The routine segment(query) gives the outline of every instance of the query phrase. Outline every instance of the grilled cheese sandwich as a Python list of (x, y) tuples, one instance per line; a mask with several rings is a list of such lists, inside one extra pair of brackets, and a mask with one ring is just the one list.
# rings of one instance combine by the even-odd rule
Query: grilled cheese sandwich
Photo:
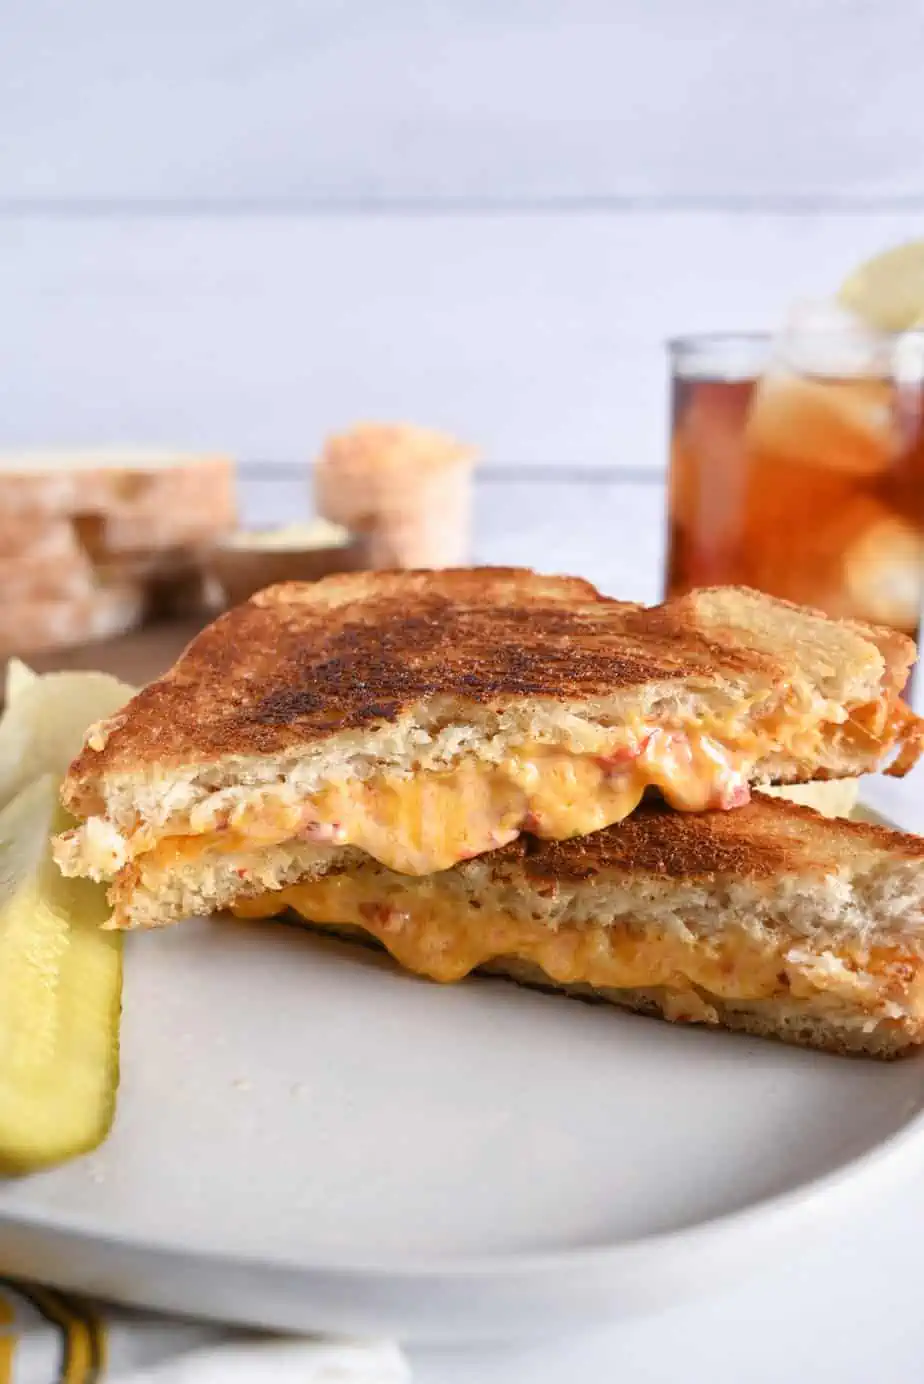
[[(65, 803), (84, 823), (59, 841), (55, 854), (64, 872), (112, 880), (116, 926), (169, 922), (209, 903), (210, 876), (238, 854), (268, 853), (327, 858), (352, 848), (403, 874), (424, 876), (508, 844), (524, 831), (550, 841), (580, 836), (620, 822), (654, 789), (684, 813), (745, 804), (752, 784), (847, 776), (897, 760), (903, 771), (920, 752), (922, 724), (903, 708), (898, 691), (915, 648), (900, 635), (826, 618), (749, 592), (717, 589), (649, 610), (606, 599), (582, 581), (501, 568), (444, 572), (355, 574), (269, 589), (204, 631), (166, 677), (145, 690), (116, 718), (93, 728), (63, 787)], [(137, 881), (162, 875), (171, 860), (196, 884), (170, 890), (157, 914)]]

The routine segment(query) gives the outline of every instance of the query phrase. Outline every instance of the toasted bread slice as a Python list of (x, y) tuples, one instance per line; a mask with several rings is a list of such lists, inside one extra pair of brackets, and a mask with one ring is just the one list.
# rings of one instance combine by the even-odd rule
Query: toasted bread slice
[(687, 1014), (678, 1011), (676, 995), (664, 988), (629, 988), (595, 987), (584, 984), (557, 984), (537, 966), (504, 958), (479, 969), (482, 974), (503, 976), (527, 987), (565, 994), (585, 1001), (609, 1003), (647, 1017), (687, 1022), (704, 1022), (736, 1032), (773, 1039), (842, 1056), (861, 1056), (887, 1060), (909, 1055), (920, 1047), (921, 1035), (916, 1021), (880, 1021), (848, 1006), (819, 1005), (815, 1007), (783, 999), (730, 1002), (714, 994), (702, 994), (704, 1010)]
[(422, 875), (511, 840), (524, 828), (551, 839), (583, 834), (623, 818), (653, 785), (677, 808), (691, 810), (742, 803), (749, 783), (853, 776), (882, 767), (903, 746), (902, 770), (918, 753), (922, 727), (898, 698), (915, 646), (901, 635), (825, 617), (748, 591), (716, 588), (650, 609), (604, 598), (587, 582), (515, 569), (462, 569), (437, 572), (345, 574), (314, 584), (273, 586), (224, 616), (198, 637), (169, 674), (140, 693), (120, 716), (94, 729), (64, 784), (65, 803), (76, 816), (97, 819), (92, 835), (113, 847), (96, 853), (86, 831), (60, 854), (65, 869), (112, 876), (132, 859), (175, 839), (195, 837), (201, 850), (217, 833), (232, 853), (241, 843), (298, 841), (356, 844), (395, 869)]
[(154, 865), (141, 858), (113, 888), (117, 922), (142, 925), (222, 906), (246, 917), (270, 917), (291, 908), (316, 925), (372, 936), (407, 968), (441, 982), (458, 980), (476, 969), (500, 970), (521, 980), (599, 997), (674, 1019), (743, 1028), (834, 1049), (892, 1055), (924, 1040), (924, 839), (864, 823), (826, 820), (808, 808), (759, 794), (735, 812), (678, 813), (651, 799), (620, 824), (584, 838), (554, 844), (526, 836), (497, 851), (423, 879), (396, 874), (351, 846), (325, 853), (305, 842), (301, 847)]

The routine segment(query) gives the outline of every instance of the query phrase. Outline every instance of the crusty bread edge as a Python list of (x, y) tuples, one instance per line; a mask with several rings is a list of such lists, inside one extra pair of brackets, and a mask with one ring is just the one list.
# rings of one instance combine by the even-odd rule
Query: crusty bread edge
[(714, 596), (732, 592), (744, 599), (756, 598), (761, 603), (769, 598), (779, 610), (792, 612), (801, 617), (807, 615), (849, 630), (859, 637), (875, 645), (883, 659), (885, 676), (884, 690), (899, 693), (918, 655), (916, 641), (908, 635), (891, 627), (877, 623), (843, 617), (833, 616), (816, 606), (799, 603), (761, 591), (753, 587), (740, 585), (712, 586), (696, 588), (677, 600), (677, 604), (689, 601), (695, 608), (697, 603)]
[[(924, 1040), (924, 1032), (911, 1020), (880, 1019), (867, 1033), (857, 1021), (858, 1016), (847, 1012), (842, 1018), (832, 1013), (821, 1015), (795, 1006), (793, 1001), (763, 1001), (731, 1003), (711, 994), (702, 994), (703, 1001), (718, 1015), (717, 1027), (842, 1056), (862, 1056), (888, 1060), (910, 1055)], [(608, 1003), (644, 1016), (675, 1022), (665, 1011), (669, 996), (663, 989), (629, 989), (597, 988), (585, 983), (561, 984), (550, 978), (537, 965), (510, 958), (501, 958), (480, 968), (481, 974), (501, 976), (524, 986), (554, 993), (561, 993), (593, 1003)]]

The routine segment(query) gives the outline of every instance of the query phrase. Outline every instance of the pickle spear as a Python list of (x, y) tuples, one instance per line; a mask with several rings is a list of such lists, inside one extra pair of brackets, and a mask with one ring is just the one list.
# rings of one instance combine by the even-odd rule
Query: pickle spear
[(48, 774), (29, 785), (0, 812), (0, 1173), (23, 1173), (91, 1150), (105, 1138), (112, 1122), (118, 1076), (118, 1043), (121, 994), (121, 937), (100, 929), (108, 914), (104, 889), (85, 880), (64, 880), (50, 856), (49, 836), (69, 823), (58, 803), (58, 777)]

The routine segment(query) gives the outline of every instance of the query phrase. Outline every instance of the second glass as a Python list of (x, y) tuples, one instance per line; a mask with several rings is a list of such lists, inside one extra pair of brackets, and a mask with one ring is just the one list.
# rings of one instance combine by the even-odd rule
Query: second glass
[[(902, 340), (890, 339), (862, 367), (829, 374), (772, 361), (772, 338), (759, 334), (686, 337), (671, 342), (672, 404), (667, 595), (678, 595), (696, 586), (741, 583), (828, 613), (890, 626), (914, 637), (919, 633), (924, 576), (924, 337), (915, 332)], [(826, 340), (807, 343), (806, 357), (843, 359), (850, 344)]]

